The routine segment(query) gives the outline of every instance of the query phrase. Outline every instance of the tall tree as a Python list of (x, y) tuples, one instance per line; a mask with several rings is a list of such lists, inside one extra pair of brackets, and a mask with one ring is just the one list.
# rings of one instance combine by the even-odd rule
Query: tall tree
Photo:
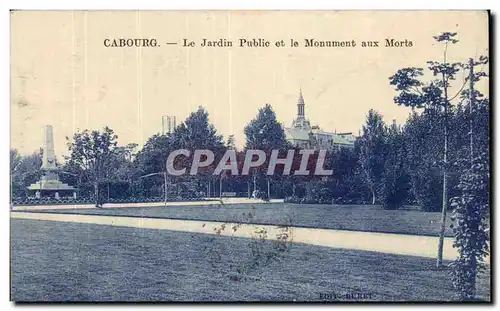
[(411, 192), (414, 198), (421, 209), (427, 212), (434, 212), (439, 211), (442, 201), (442, 169), (440, 165), (443, 154), (442, 145), (442, 129), (439, 124), (440, 116), (430, 112), (424, 112), (421, 114), (414, 112), (409, 117), (404, 127), (405, 151), (405, 169), (408, 173), (410, 178)]
[(191, 113), (183, 123), (177, 127), (172, 136), (174, 145), (179, 148), (183, 148), (192, 151), (199, 149), (208, 149), (213, 151), (223, 148), (224, 144), (222, 136), (218, 134), (214, 125), (210, 122), (208, 113), (201, 105), (196, 111)]
[(381, 115), (373, 109), (370, 109), (366, 119), (366, 123), (363, 127), (362, 131), (362, 135), (359, 140), (360, 148), (360, 152), (359, 159), (362, 170), (366, 179), (366, 182), (370, 190), (372, 199), (372, 204), (375, 204), (377, 200), (377, 195), (380, 190), (382, 175), (384, 168), (385, 159), (384, 158), (384, 153), (386, 130), (386, 126)]
[[(192, 159), (195, 150), (204, 149), (211, 150), (214, 154), (214, 162), (210, 166), (199, 168), (197, 173), (202, 177), (196, 179), (206, 183), (209, 197), (212, 193), (216, 194), (216, 183), (214, 183), (214, 176), (212, 175), (216, 165), (224, 153), (225, 149), (223, 138), (217, 131), (214, 125), (210, 122), (208, 113), (201, 105), (197, 110), (189, 115), (184, 122), (177, 127), (172, 137), (173, 139), (173, 145), (178, 149), (188, 149), (191, 153), (190, 159)], [(184, 166), (189, 169), (192, 162), (189, 160), (185, 159)], [(194, 179), (186, 175), (186, 179), (190, 180)]]
[(382, 173), (382, 183), (380, 197), (381, 202), (383, 207), (387, 209), (397, 209), (402, 207), (408, 196), (410, 186), (409, 185), (409, 178), (406, 170), (405, 159), (407, 155), (406, 147), (404, 141), (404, 134), (401, 128), (395, 122), (388, 128), (385, 142), (384, 169)]
[(437, 266), (442, 266), (444, 236), (446, 225), (446, 216), (448, 205), (448, 160), (449, 118), (450, 109), (452, 108), (451, 101), (459, 95), (459, 92), (452, 96), (449, 93), (450, 85), (451, 81), (455, 80), (456, 74), (460, 70), (461, 64), (456, 62), (452, 63), (448, 62), (448, 49), (451, 44), (455, 44), (459, 41), (455, 38), (457, 33), (445, 32), (433, 37), (436, 41), (443, 44), (444, 48), (442, 61), (428, 61), (428, 68), (432, 73), (435, 78), (426, 83), (420, 80), (424, 73), (422, 68), (417, 68), (413, 67), (401, 69), (394, 75), (390, 77), (390, 84), (396, 86), (396, 91), (400, 93), (394, 98), (395, 104), (407, 106), (414, 108), (423, 108), (440, 114), (443, 131), (443, 148), (442, 171), (443, 178), (442, 195), (442, 208), (441, 227), (438, 247)]
[(489, 249), (488, 241), (489, 237), (487, 230), (491, 227), (488, 223), (490, 206), (489, 197), (490, 190), (489, 159), (489, 139), (485, 139), (488, 135), (483, 132), (489, 122), (477, 122), (482, 117), (481, 112), (489, 111), (488, 102), (476, 88), (474, 84), (487, 75), (483, 72), (474, 70), (475, 66), (488, 64), (488, 57), (481, 56), (478, 62), (471, 58), (465, 69), (469, 70), (468, 80), (469, 88), (463, 92), (462, 99), (468, 101), (469, 109), (469, 158), (460, 177), (460, 181), (458, 185), (459, 195), (451, 199), (453, 209), (453, 219), (457, 223), (453, 229), (455, 237), (454, 247), (458, 248), (459, 254), (458, 258), (451, 263), (454, 286), (458, 290), (461, 300), (474, 300), (476, 295), (476, 279), (479, 272), (485, 270), (484, 257), (488, 255)]
[(111, 128), (105, 127), (102, 131), (92, 130), (94, 131), (85, 130), (82, 132), (76, 132), (71, 139), (66, 137), (68, 147), (70, 154), (66, 159), (74, 165), (81, 168), (87, 175), (89, 179), (94, 185), (94, 189), (95, 203), (96, 207), (101, 207), (102, 203), (99, 194), (99, 183), (105, 179), (107, 170), (110, 164), (113, 159), (113, 155), (117, 144), (117, 136)]
[[(248, 123), (244, 130), (246, 137), (245, 149), (250, 149), (263, 150), (266, 154), (266, 163), (262, 166), (264, 167), (268, 160), (273, 149), (274, 150), (282, 150), (287, 149), (288, 146), (282, 125), (277, 120), (276, 115), (272, 108), (268, 103), (262, 108), (260, 108), (256, 117)], [(256, 189), (256, 182), (258, 175), (263, 173), (258, 168), (253, 170), (254, 192)], [(271, 177), (268, 175), (266, 179), (267, 183), (267, 196), (270, 197), (270, 185)]]

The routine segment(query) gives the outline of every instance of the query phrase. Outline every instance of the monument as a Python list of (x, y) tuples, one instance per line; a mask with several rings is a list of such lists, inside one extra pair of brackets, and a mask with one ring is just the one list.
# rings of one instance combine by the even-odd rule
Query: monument
[(62, 196), (68, 197), (69, 195), (76, 199), (76, 189), (73, 187), (63, 183), (59, 179), (58, 173), (59, 169), (56, 165), (54, 148), (53, 129), (52, 125), (46, 125), (43, 149), (43, 154), (41, 170), (43, 175), (39, 181), (29, 186), (28, 190), (35, 192), (35, 197), (40, 198), (43, 196), (55, 197), (53, 198), (58, 199)]

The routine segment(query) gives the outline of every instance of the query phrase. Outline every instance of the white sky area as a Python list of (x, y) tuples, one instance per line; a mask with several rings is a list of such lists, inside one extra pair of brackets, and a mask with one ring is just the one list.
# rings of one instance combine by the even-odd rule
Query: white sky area
[[(387, 78), (403, 67), (425, 67), (428, 60), (442, 60), (443, 48), (431, 37), (445, 31), (458, 32), (459, 43), (449, 48), (449, 61), (466, 61), (470, 57), (488, 54), (488, 18), (486, 12), (470, 11), (390, 11), (368, 12), (299, 11), (165, 12), (98, 12), (25, 12), (11, 12), (11, 146), (26, 155), (42, 147), (44, 124), (53, 124), (56, 155), (68, 154), (64, 137), (71, 136), (78, 129), (99, 129), (107, 125), (116, 131), (120, 146), (133, 142), (141, 145), (152, 135), (161, 131), (161, 115), (176, 116), (178, 124), (200, 105), (208, 110), (212, 122), (224, 137), (234, 133), (238, 147), (244, 146), (244, 127), (266, 103), (271, 104), (282, 124), (289, 127), (296, 114), (299, 88), (304, 92), (306, 118), (326, 131), (358, 133), (370, 108), (378, 110), (389, 124), (395, 118), (399, 124), (406, 120), (410, 109), (394, 105), (393, 98), (396, 93)], [(102, 42), (107, 38), (155, 38), (161, 46), (144, 48), (106, 48)], [(358, 46), (354, 48), (304, 48), (304, 38), (320, 40), (356, 40)], [(271, 41), (283, 40), (287, 47), (243, 48), (237, 47), (239, 38), (260, 38)], [(203, 48), (198, 46), (203, 38), (214, 40), (221, 38), (233, 40), (233, 48)], [(384, 48), (385, 38), (413, 41), (413, 48)], [(361, 41), (378, 40), (380, 48), (360, 48)], [(186, 49), (180, 45), (184, 38), (198, 42), (196, 47)], [(292, 38), (300, 43), (301, 47), (289, 47)], [(456, 85), (461, 86), (464, 76), (458, 75)], [(179, 45), (166, 45), (176, 41)]]

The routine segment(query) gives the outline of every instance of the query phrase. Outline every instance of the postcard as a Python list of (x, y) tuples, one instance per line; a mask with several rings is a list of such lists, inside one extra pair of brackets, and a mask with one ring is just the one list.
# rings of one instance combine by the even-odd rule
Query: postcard
[(490, 15), (488, 11), (99, 11), (47, 11), (11, 10), (10, 136), (10, 299), (15, 302), (283, 302), (295, 303), (446, 302), (491, 302), (490, 213), (491, 111), (489, 89), (489, 43)]

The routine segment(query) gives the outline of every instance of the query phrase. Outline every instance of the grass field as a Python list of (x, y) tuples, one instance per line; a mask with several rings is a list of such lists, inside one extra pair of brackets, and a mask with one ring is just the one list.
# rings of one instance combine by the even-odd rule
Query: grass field
[[(44, 221), (11, 219), (11, 298), (15, 301), (168, 301), (172, 300), (191, 301), (242, 301), (265, 300), (311, 301), (320, 300), (320, 295), (358, 293), (379, 301), (447, 301), (456, 299), (448, 271), (435, 269), (433, 260), (414, 257), (337, 249), (298, 244), (293, 244), (282, 261), (273, 263), (251, 273), (248, 280), (231, 280), (234, 267), (238, 267), (252, 258), (247, 239), (219, 237), (190, 233)], [(478, 285), (478, 290), (482, 299), (489, 300), (489, 276), (481, 275)]]
[[(394, 233), (418, 235), (438, 236), (440, 228), (440, 213), (400, 210), (383, 210), (380, 206), (362, 205), (316, 205), (271, 203), (269, 204), (238, 204), (187, 206), (152, 207), (138, 208), (75, 209), (67, 210), (48, 211), (48, 212), (98, 214), (109, 215), (154, 217), (212, 221), (245, 222), (280, 225), (289, 215), (293, 220), (293, 225), (298, 226), (331, 229)], [(256, 213), (252, 219), (241, 216), (252, 210)], [(452, 236), (452, 230), (447, 225), (446, 236)], [(452, 221), (448, 219), (448, 225)]]

